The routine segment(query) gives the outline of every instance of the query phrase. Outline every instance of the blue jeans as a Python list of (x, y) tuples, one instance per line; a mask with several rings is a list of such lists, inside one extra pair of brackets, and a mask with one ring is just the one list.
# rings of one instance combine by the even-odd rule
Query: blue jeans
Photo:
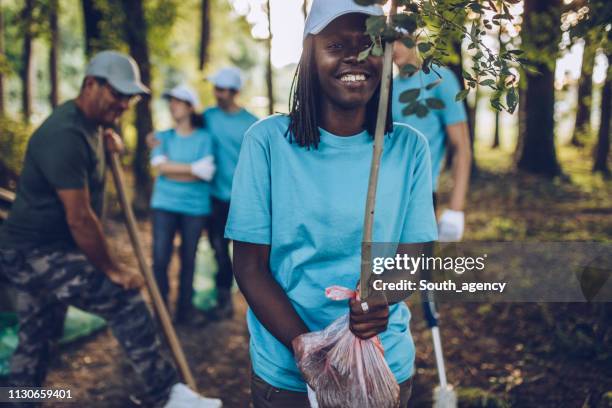
[(169, 289), (168, 278), (168, 267), (173, 251), (173, 242), (177, 229), (181, 235), (179, 293), (176, 311), (176, 315), (179, 320), (186, 317), (192, 307), (193, 285), (196, 252), (201, 233), (205, 226), (207, 220), (207, 216), (196, 216), (156, 209), (153, 212), (153, 270), (163, 299), (167, 302)]

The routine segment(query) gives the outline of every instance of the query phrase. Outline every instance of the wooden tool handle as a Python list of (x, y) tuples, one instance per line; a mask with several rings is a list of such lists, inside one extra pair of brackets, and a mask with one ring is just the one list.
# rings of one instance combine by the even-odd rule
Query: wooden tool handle
[(133, 248), (136, 254), (140, 270), (143, 275), (153, 303), (155, 314), (161, 326), (167, 342), (171, 350), (175, 362), (178, 368), (183, 381), (193, 390), (197, 392), (196, 384), (187, 362), (164, 302), (161, 296), (155, 279), (152, 271), (146, 260), (137, 228), (135, 217), (127, 198), (122, 168), (117, 153), (111, 154), (111, 169), (118, 196), (119, 196), (120, 204), (125, 216), (125, 221)]

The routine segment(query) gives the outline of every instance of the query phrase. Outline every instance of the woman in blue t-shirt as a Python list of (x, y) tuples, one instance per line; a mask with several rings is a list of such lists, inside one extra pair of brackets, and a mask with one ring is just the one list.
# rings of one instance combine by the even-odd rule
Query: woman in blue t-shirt
[[(231, 206), (225, 235), (234, 241), (234, 270), (236, 279), (249, 305), (247, 316), (252, 367), (251, 395), (255, 407), (309, 407), (306, 385), (294, 359), (293, 341), (304, 333), (323, 329), (340, 316), (350, 314), (350, 330), (363, 340), (379, 334), (385, 351), (385, 359), (400, 385), (401, 406), (405, 407), (409, 398), (415, 351), (408, 325), (410, 314), (404, 302), (389, 305), (383, 297), (367, 298), (367, 307), (356, 301), (335, 302), (326, 298), (324, 289), (335, 284), (355, 289), (360, 277), (362, 231), (382, 70), (382, 58), (371, 55), (361, 62), (357, 56), (371, 45), (370, 38), (364, 34), (367, 15), (383, 15), (380, 6), (362, 7), (350, 0), (314, 0), (306, 25), (302, 55), (294, 82), (292, 103), (289, 115), (274, 115), (253, 125), (245, 135), (232, 187)], [(374, 242), (417, 243), (434, 241), (437, 234), (432, 199), (430, 158), (426, 138), (406, 126), (393, 124), (389, 114), (380, 169), (373, 234)]]
[(168, 282), (168, 266), (172, 255), (175, 233), (179, 231), (181, 238), (180, 257), (181, 263), (176, 318), (177, 323), (196, 323), (202, 321), (202, 316), (195, 314), (192, 305), (193, 283), (196, 251), (200, 236), (211, 210), (210, 201), (210, 182), (214, 174), (213, 142), (211, 136), (203, 128), (203, 116), (195, 112), (195, 108), (199, 105), (196, 93), (186, 86), (177, 86), (165, 94), (175, 126), (171, 129), (154, 133), (158, 143), (152, 151), (151, 163), (158, 173), (155, 183), (151, 204), (153, 211), (152, 221), (153, 227), (153, 270), (163, 298), (167, 301), (169, 287)]

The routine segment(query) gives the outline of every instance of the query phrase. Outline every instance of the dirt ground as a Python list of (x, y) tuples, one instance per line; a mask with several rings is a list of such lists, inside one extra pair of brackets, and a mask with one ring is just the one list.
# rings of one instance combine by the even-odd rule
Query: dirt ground
[[(609, 407), (603, 395), (612, 390), (612, 316), (610, 304), (555, 304), (543, 305), (523, 303), (519, 304), (447, 304), (441, 306), (441, 327), (449, 381), (461, 391), (461, 407)], [(524, 239), (557, 239), (561, 238), (575, 239), (611, 240), (612, 228), (609, 181), (601, 188), (596, 186), (589, 192), (572, 184), (513, 178), (493, 173), (482, 175), (474, 185), (467, 222), (469, 238), (480, 240), (509, 237)], [(143, 389), (108, 329), (90, 337), (64, 347), (54, 356), (47, 383), (51, 387), (69, 386), (82, 407), (137, 407)], [(246, 303), (238, 292), (235, 296), (237, 312), (232, 320), (213, 324), (201, 329), (178, 327), (178, 333), (201, 391), (208, 396), (222, 398), (226, 407), (249, 407), (249, 374), (248, 335), (245, 322)], [(431, 407), (432, 391), (437, 381), (430, 334), (425, 325), (419, 305), (411, 305), (413, 316), (411, 326), (417, 349), (415, 381), (411, 407)], [(108, 229), (121, 259), (135, 267), (126, 233), (118, 221), (110, 221)], [(142, 223), (143, 236), (150, 248), (148, 225)], [(63, 407), (58, 403), (49, 403), (45, 407)]]

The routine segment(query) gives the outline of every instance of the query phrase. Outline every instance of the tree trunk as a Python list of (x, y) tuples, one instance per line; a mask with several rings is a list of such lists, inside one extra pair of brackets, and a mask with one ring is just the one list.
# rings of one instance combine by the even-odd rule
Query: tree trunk
[[(4, 21), (3, 6), (3, 2), (4, 1), (0, 0), (0, 60), (4, 61), (6, 60), (4, 40)], [(5, 80), (4, 73), (0, 69), (0, 117), (5, 116), (5, 101), (4, 94), (5, 96), (4, 78)]]
[(85, 53), (87, 58), (90, 58), (99, 50), (101, 37), (101, 32), (100, 23), (103, 18), (103, 14), (96, 6), (96, 0), (82, 0), (82, 4), (85, 32)]
[[(524, 99), (521, 104), (524, 117), (524, 121), (521, 131), (516, 167), (521, 170), (551, 177), (561, 173), (556, 154), (554, 136), (554, 105), (555, 101), (554, 88), (554, 70), (544, 61), (532, 61), (539, 74), (525, 72), (527, 86)], [(541, 23), (541, 16), (545, 14), (556, 14), (561, 7), (560, 0), (525, 0), (523, 18), (522, 39), (526, 46), (544, 50), (552, 44), (558, 44), (560, 37), (560, 24), (556, 27), (547, 27)]]
[(50, 0), (49, 7), (50, 46), (49, 55), (50, 90), (50, 103), (53, 109), (58, 105), (59, 101), (58, 67), (58, 54), (59, 38), (58, 19), (59, 9), (58, 0)]
[[(609, 67), (607, 77), (602, 91), (601, 114), (601, 120), (598, 135), (598, 140), (595, 151), (595, 159), (593, 168), (593, 172), (601, 172), (606, 176), (610, 176), (610, 170), (608, 166), (608, 160), (610, 149), (610, 122), (612, 114), (612, 68)], [(612, 62), (609, 55), (608, 58), (608, 63)]]
[[(137, 144), (132, 166), (135, 186), (134, 190), (133, 207), (136, 214), (143, 217), (148, 211), (150, 198), (152, 190), (152, 178), (150, 172), (148, 156), (149, 152), (146, 143), (146, 137), (153, 129), (152, 112), (150, 98), (144, 97), (136, 107), (136, 116)], [(138, 64), (140, 69), (142, 82), (149, 87), (151, 82), (151, 73), (147, 40), (147, 27), (145, 19), (142, 0), (121, 1), (125, 16), (125, 28), (126, 38), (131, 54)]]
[(271, 116), (274, 112), (274, 108), (275, 100), (274, 102), (273, 79), (273, 70), (271, 58), (272, 39), (271, 22), (271, 17), (270, 0), (267, 0), (267, 5), (266, 10), (268, 22), (268, 29), (269, 33), (268, 37), (266, 41), (268, 54), (267, 56), (266, 77), (267, 90), (268, 102), (268, 112)]
[(208, 53), (208, 48), (210, 40), (210, 0), (202, 0), (201, 9), (201, 28), (200, 37), (199, 60), (199, 69), (203, 70), (205, 65), (207, 61)]
[(500, 144), (500, 124), (501, 112), (496, 110), (495, 115), (495, 125), (493, 142), (491, 146), (492, 149), (496, 149), (499, 148)]
[(33, 31), (32, 25), (34, 8), (34, 0), (24, 0), (24, 5), (21, 13), (21, 17), (23, 33), (23, 40), (22, 63), (20, 74), (22, 85), (22, 114), (24, 122), (29, 123), (32, 111), (32, 53)]
[(571, 140), (571, 144), (575, 146), (583, 146), (583, 142), (580, 138), (589, 134), (590, 130), (591, 102), (592, 86), (592, 78), (594, 62), (594, 53), (591, 47), (585, 42), (583, 56), (581, 66), (581, 72), (579, 80), (576, 116), (573, 134)]

